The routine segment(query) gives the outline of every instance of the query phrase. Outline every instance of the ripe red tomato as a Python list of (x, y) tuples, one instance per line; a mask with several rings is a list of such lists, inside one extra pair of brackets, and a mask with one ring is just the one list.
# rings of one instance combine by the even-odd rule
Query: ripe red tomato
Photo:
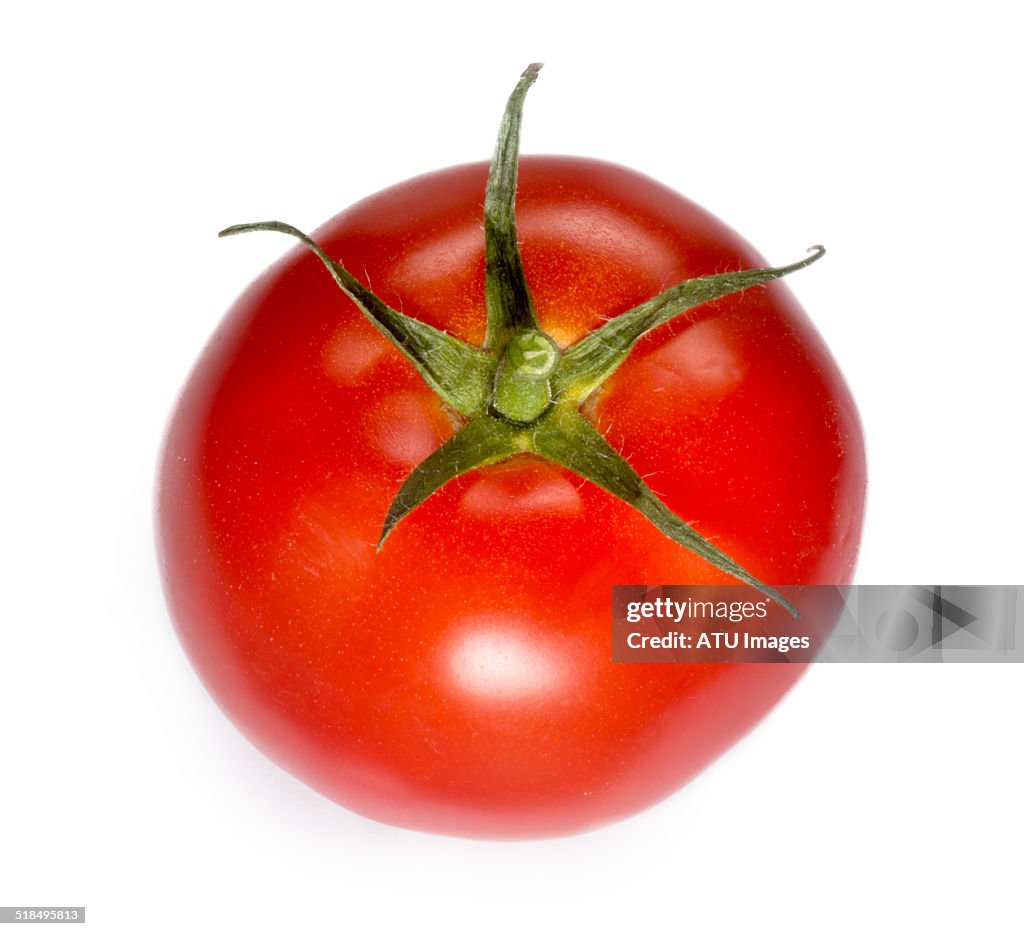
[[(730, 582), (731, 578), (670, 540), (627, 504), (553, 463), (526, 454), (458, 477), (409, 514), (377, 553), (382, 521), (405, 475), (453, 434), (454, 419), (412, 366), (370, 325), (312, 255), (299, 246), (251, 285), (217, 331), (188, 382), (169, 427), (159, 484), (159, 538), (167, 595), (181, 639), (211, 694), (248, 737), (274, 760), (329, 797), (367, 816), (409, 827), (479, 837), (530, 837), (572, 833), (629, 815), (670, 794), (756, 723), (798, 677), (802, 666), (774, 664), (616, 664), (609, 651), (612, 584)], [(696, 320), (649, 334), (583, 411), (670, 507), (759, 578), (781, 584), (849, 582), (858, 546), (866, 481), (861, 431), (851, 397), (826, 347), (785, 284), (776, 281), (702, 306)], [(748, 244), (704, 210), (646, 177), (614, 165), (584, 159), (536, 157), (521, 162), (516, 215), (523, 262), (542, 327), (563, 347), (679, 280), (765, 265)], [(368, 198), (328, 222), (314, 238), (391, 306), (478, 345), (484, 338), (484, 241), (480, 212), (488, 165), (476, 163), (422, 176)]]

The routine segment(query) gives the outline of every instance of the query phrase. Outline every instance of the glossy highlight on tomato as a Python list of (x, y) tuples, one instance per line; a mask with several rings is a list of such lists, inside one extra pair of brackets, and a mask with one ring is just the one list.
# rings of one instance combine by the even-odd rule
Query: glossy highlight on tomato
[[(524, 838), (576, 833), (631, 815), (671, 794), (753, 726), (797, 679), (804, 667), (785, 664), (622, 664), (611, 659), (611, 589), (614, 584), (732, 582), (732, 576), (670, 539), (632, 506), (559, 464), (528, 451), (456, 476), (408, 513), (378, 550), (382, 524), (403, 481), (465, 423), (338, 287), (317, 257), (299, 245), (251, 285), (216, 331), (188, 380), (169, 427), (159, 474), (158, 537), (164, 582), (174, 622), (189, 657), (220, 707), (261, 750), (318, 791), (362, 815), (411, 828), (473, 837)], [(618, 369), (582, 404), (581, 412), (672, 510), (761, 581), (779, 584), (848, 584), (859, 544), (865, 486), (863, 442), (854, 404), (832, 357), (785, 283), (775, 281), (714, 300), (643, 337)], [(682, 280), (766, 266), (754, 250), (714, 216), (657, 182), (617, 165), (570, 157), (523, 157), (520, 161), (515, 216), (523, 267), (542, 330), (562, 348)], [(336, 215), (312, 239), (391, 307), (479, 347), (485, 341), (485, 248), (481, 206), (489, 167), (483, 162), (442, 170), (389, 188)]]

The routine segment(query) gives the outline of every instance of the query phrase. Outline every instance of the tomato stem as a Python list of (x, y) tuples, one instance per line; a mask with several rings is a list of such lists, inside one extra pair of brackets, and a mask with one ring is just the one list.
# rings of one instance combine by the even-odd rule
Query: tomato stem
[(551, 405), (552, 395), (549, 377), (559, 363), (560, 355), (558, 347), (550, 337), (538, 330), (526, 330), (512, 337), (507, 346), (504, 357), (497, 370), (492, 401), (493, 408), (501, 415), (514, 422), (525, 424), (532, 423)]

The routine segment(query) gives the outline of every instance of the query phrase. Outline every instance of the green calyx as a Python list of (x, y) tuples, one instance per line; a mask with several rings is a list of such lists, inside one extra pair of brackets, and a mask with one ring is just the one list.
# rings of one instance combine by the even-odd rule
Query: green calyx
[(527, 68), (508, 100), (491, 163), (484, 203), (486, 336), (483, 347), (474, 346), (390, 308), (304, 233), (289, 225), (275, 221), (236, 225), (219, 232), (221, 237), (260, 229), (286, 233), (302, 241), (320, 260), (341, 289), (374, 325), (415, 367), (440, 398), (465, 421), (458, 431), (411, 472), (396, 494), (383, 523), (378, 550), (400, 521), (449, 481), (472, 470), (526, 453), (541, 456), (570, 470), (634, 507), (668, 537), (742, 582), (751, 585), (798, 616), (795, 608), (773, 588), (763, 583), (674, 514), (580, 411), (581, 404), (611, 376), (645, 334), (709, 301), (773, 280), (810, 265), (824, 254), (823, 247), (812, 247), (807, 258), (787, 266), (724, 273), (684, 281), (611, 320), (563, 351), (540, 327), (522, 262), (515, 225), (515, 205), (521, 120), (525, 97), (542, 67), (536, 64)]

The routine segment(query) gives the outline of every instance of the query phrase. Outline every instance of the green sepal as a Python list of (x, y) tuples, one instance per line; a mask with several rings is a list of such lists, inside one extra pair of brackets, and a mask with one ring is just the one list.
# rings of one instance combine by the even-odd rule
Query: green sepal
[(523, 73), (506, 106), (489, 171), (484, 207), (485, 253), (485, 291), (487, 315), (485, 347), (500, 351), (514, 335), (527, 329), (538, 329), (534, 305), (523, 267), (515, 223), (515, 200), (518, 172), (519, 141), (523, 107), (527, 92), (536, 79), (542, 65), (533, 63)]
[(354, 302), (370, 321), (414, 366), (445, 403), (467, 419), (483, 413), (496, 364), (494, 356), (431, 326), (391, 308), (360, 282), (339, 263), (329, 257), (315, 241), (301, 230), (283, 222), (268, 221), (230, 226), (219, 233), (221, 237), (254, 231), (273, 231), (287, 234), (300, 240), (319, 258), (342, 290)]
[(768, 282), (809, 266), (825, 254), (824, 247), (811, 247), (812, 255), (788, 266), (739, 271), (708, 276), (683, 281), (636, 307), (613, 318), (566, 350), (552, 379), (552, 391), (555, 398), (579, 405), (595, 390), (601, 386), (626, 359), (640, 338), (662, 325), (707, 302)]
[(800, 617), (797, 609), (777, 591), (758, 579), (672, 512), (653, 492), (634, 469), (574, 407), (562, 404), (554, 407), (531, 428), (531, 448), (537, 454), (561, 465), (593, 483), (633, 507), (650, 520), (664, 535), (735, 578), (753, 587), (780, 604), (795, 617)]
[(526, 435), (523, 430), (498, 419), (484, 415), (473, 419), (416, 467), (403, 483), (392, 502), (387, 513), (378, 545), (378, 550), (398, 523), (413, 510), (448, 482), (471, 470), (499, 462), (527, 449)]

